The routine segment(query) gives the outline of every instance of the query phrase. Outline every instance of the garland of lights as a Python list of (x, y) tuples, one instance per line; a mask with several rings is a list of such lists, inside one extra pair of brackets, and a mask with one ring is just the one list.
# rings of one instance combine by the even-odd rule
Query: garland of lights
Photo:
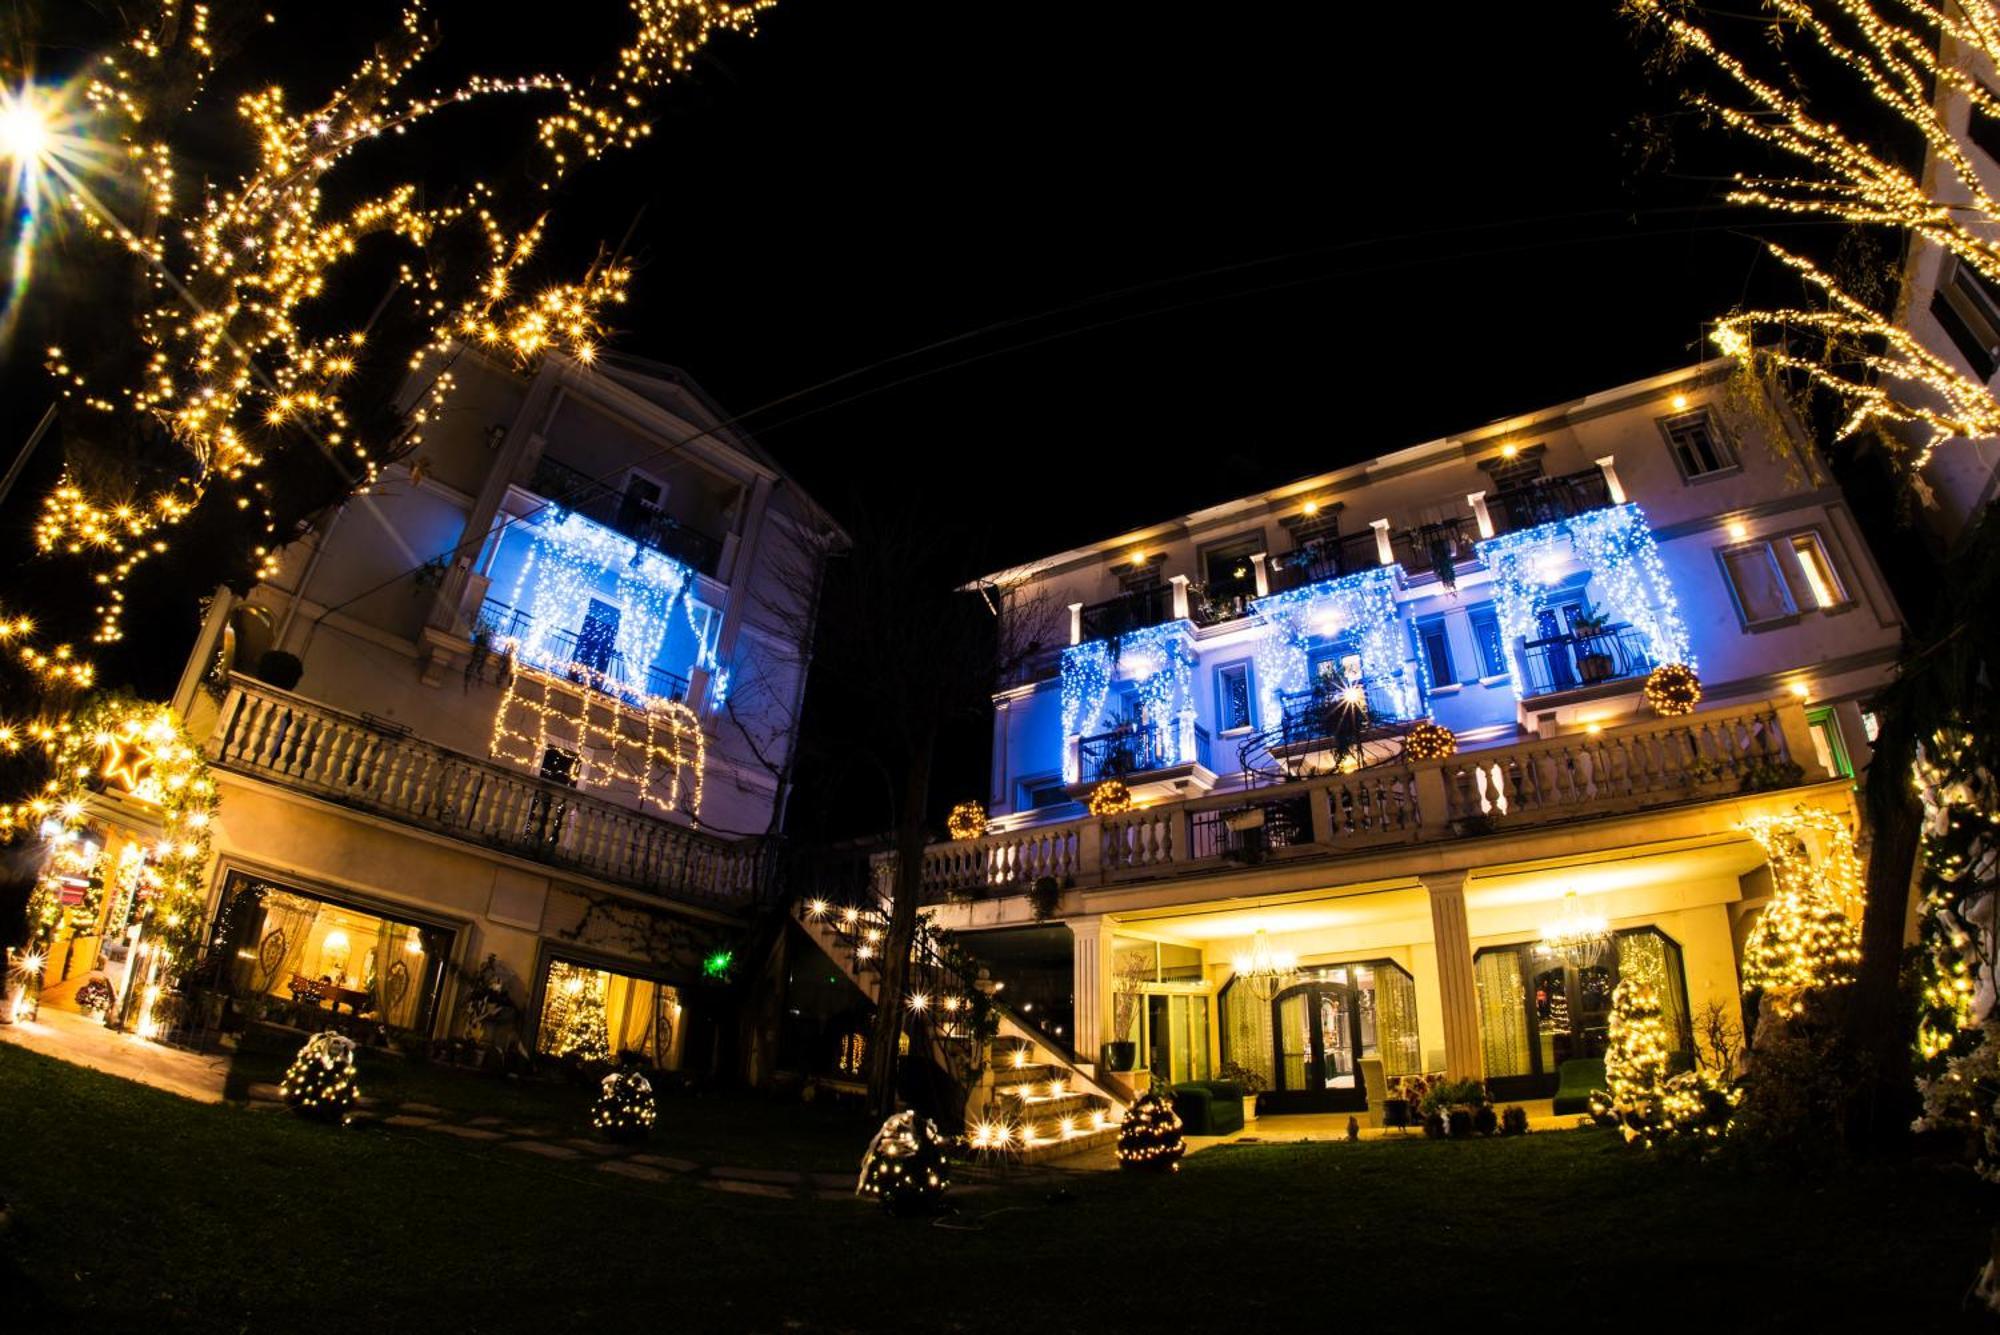
[[(1156, 753), (1167, 766), (1195, 759), (1183, 753), (1180, 721), (1194, 718), (1194, 705), (1191, 691), (1195, 658), (1184, 622), (1169, 622), (1117, 636), (1115, 656), (1110, 640), (1095, 640), (1064, 649), (1061, 662), (1062, 736), (1073, 741), (1096, 728), (1115, 681), (1133, 681), (1143, 726), (1154, 735)], [(1080, 758), (1073, 745), (1064, 747), (1064, 781), (1078, 783)]]
[(649, 1136), (657, 1116), (657, 1103), (651, 1083), (637, 1071), (617, 1070), (605, 1075), (600, 1084), (600, 1092), (593, 1109), (593, 1126), (610, 1140), (622, 1142), (640, 1142)]
[(1088, 811), (1094, 817), (1104, 817), (1122, 814), (1132, 809), (1134, 800), (1128, 786), (1119, 778), (1107, 778), (1094, 785), (1088, 796)]
[(309, 1039), (299, 1051), (285, 1073), (279, 1087), (281, 1097), (301, 1115), (316, 1120), (343, 1122), (358, 1098), (353, 1041), (333, 1031), (325, 1031)]
[(598, 788), (628, 785), (642, 806), (649, 803), (664, 811), (682, 810), (698, 814), (702, 802), (705, 740), (698, 715), (688, 704), (649, 696), (634, 705), (620, 698), (620, 687), (593, 670), (573, 664), (563, 677), (523, 664), (517, 664), (495, 711), (490, 755), (539, 773), (550, 750), (572, 757), (574, 782)]
[(1535, 615), (1546, 591), (1563, 583), (1577, 568), (1585, 569), (1599, 585), (1601, 603), (1615, 620), (1627, 623), (1642, 635), (1653, 660), (1694, 665), (1688, 633), (1654, 539), (1641, 508), (1629, 502), (1479, 541), (1474, 548), (1493, 576), (1496, 610), (1519, 683), (1528, 681), (1521, 645), (1538, 638)]
[(1626, 1142), (1643, 1141), (1648, 1147), (1675, 1135), (1722, 1136), (1742, 1095), (1713, 1073), (1703, 1070), (1669, 1074), (1673, 1049), (1656, 980), (1645, 976), (1623, 979), (1613, 994), (1604, 1060), (1607, 1089), (1604, 1097), (1592, 1099), (1595, 1112), (1615, 1119)]
[(1666, 663), (1655, 668), (1648, 674), (1644, 686), (1644, 695), (1649, 706), (1661, 717), (1678, 717), (1691, 714), (1703, 697), (1700, 680), (1694, 669), (1683, 663)]
[(1280, 695), (1300, 692), (1311, 686), (1309, 652), (1315, 641), (1323, 642), (1351, 636), (1361, 665), (1361, 685), (1390, 704), (1393, 719), (1419, 717), (1430, 686), (1422, 656), (1416, 656), (1414, 672), (1409, 665), (1411, 655), (1397, 614), (1394, 577), (1388, 567), (1379, 567), (1253, 600), (1251, 606), (1256, 623), (1267, 629), (1256, 650), (1256, 675), (1263, 718), (1281, 718)]
[(1117, 1155), (1121, 1168), (1156, 1171), (1177, 1172), (1186, 1150), (1181, 1119), (1169, 1100), (1157, 1091), (1150, 1089), (1133, 1102), (1120, 1126), (1117, 1137)]
[[(1774, 891), (1745, 947), (1741, 983), (1746, 993), (1762, 989), (1782, 1016), (1797, 1014), (1808, 991), (1852, 983), (1861, 957), (1857, 919), (1864, 906), (1863, 869), (1847, 826), (1837, 814), (1820, 807), (1800, 806), (1791, 815), (1755, 817), (1742, 825), (1765, 853), (1771, 868)], [(1817, 859), (1807, 843), (1809, 836), (1821, 846)]]
[[(36, 536), (42, 549), (98, 556), (109, 601), (99, 606), (99, 641), (119, 639), (125, 581), (138, 562), (166, 548), (158, 532), (188, 516), (217, 482), (237, 486), (239, 508), (259, 507), (267, 535), (277, 526), (264, 483), (246, 480), (274, 450), (316, 448), (375, 477), (381, 455), (413, 451), (454, 386), (450, 370), (436, 370), (399, 436), (383, 443), (361, 440), (341, 390), (369, 344), (363, 330), (312, 338), (307, 317), (373, 238), (396, 238), (414, 252), (400, 264), (401, 288), (431, 336), (412, 362), (448, 364), (455, 343), (505, 349), (525, 362), (555, 347), (590, 361), (606, 309), (623, 300), (630, 270), (600, 261), (582, 279), (515, 295), (547, 227), (545, 201), (509, 200), (485, 181), (455, 192), (406, 181), (353, 199), (339, 170), (386, 135), (401, 135), (450, 108), (507, 97), (544, 97), (558, 103), (536, 119), (545, 193), (575, 165), (645, 140), (647, 103), (719, 32), (747, 32), (772, 0), (628, 0), (636, 32), (604, 75), (579, 83), (549, 72), (504, 79), (475, 76), (454, 90), (413, 95), (407, 85), (438, 39), (421, 0), (406, 0), (400, 25), (319, 105), (292, 109), (282, 88), (260, 82), (237, 103), (253, 162), (235, 181), (193, 172), (201, 188), (187, 191), (164, 131), (201, 99), (220, 54), (207, 38), (209, 6), (167, 2), (67, 89), (10, 96), (7, 112), (38, 127), (29, 160), (11, 164), (25, 189), (22, 255), (33, 253), (37, 218), (54, 206), (76, 215), (90, 238), (138, 262), (145, 286), (131, 366), (105, 374), (125, 383), (101, 388), (57, 346), (46, 360), (68, 405), (141, 436), (162, 435), (188, 456), (178, 479), (139, 494), (100, 492), (73, 473), (47, 498)], [(482, 259), (461, 273), (438, 262), (451, 233), (469, 233)], [(270, 574), (274, 544), (258, 550)], [(132, 200), (123, 216), (105, 201)]]
[(1450, 729), (1428, 720), (1412, 727), (1404, 739), (1404, 755), (1410, 759), (1420, 761), (1443, 760), (1455, 754), (1458, 748), (1455, 734)]
[(947, 829), (951, 839), (955, 841), (974, 840), (984, 834), (987, 824), (987, 817), (983, 804), (977, 801), (965, 801), (954, 805), (947, 818)]
[(30, 726), (27, 734), (44, 748), (53, 775), (40, 793), (15, 807), (0, 809), (0, 837), (33, 827), (57, 846), (30, 900), (29, 918), (43, 942), (62, 916), (55, 908), (64, 875), (72, 874), (92, 791), (109, 787), (160, 810), (161, 836), (137, 868), (126, 855), (118, 866), (118, 893), (131, 899), (114, 907), (119, 926), (141, 922), (146, 938), (165, 953), (165, 970), (170, 978), (187, 968), (199, 947), (206, 874), (218, 794), (203, 757), (170, 707), (121, 696), (105, 696), (58, 720)]

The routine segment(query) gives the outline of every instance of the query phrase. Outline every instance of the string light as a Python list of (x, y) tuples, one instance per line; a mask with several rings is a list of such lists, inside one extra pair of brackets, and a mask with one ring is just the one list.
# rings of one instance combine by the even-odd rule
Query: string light
[(1104, 817), (1122, 814), (1132, 809), (1134, 800), (1128, 787), (1121, 779), (1109, 778), (1098, 782), (1090, 792), (1087, 804), (1089, 812), (1093, 817)]
[[(1164, 767), (1195, 759), (1182, 753), (1180, 721), (1195, 716), (1191, 690), (1195, 658), (1185, 623), (1176, 621), (1128, 632), (1112, 641), (1101, 639), (1065, 648), (1061, 661), (1062, 728), (1065, 737), (1073, 740), (1096, 726), (1116, 680), (1130, 681), (1139, 705), (1141, 725), (1153, 740), (1153, 753)], [(1068, 783), (1080, 782), (1080, 759), (1076, 746), (1065, 746), (1064, 777)]]
[[(1842, 817), (1824, 808), (1803, 805), (1787, 815), (1754, 817), (1741, 825), (1766, 854), (1773, 880), (1773, 893), (1745, 946), (1741, 981), (1746, 992), (1764, 990), (1781, 1014), (1797, 1014), (1810, 991), (1852, 983), (1861, 955), (1857, 920), (1865, 905), (1862, 865), (1855, 851), (1853, 837)], [(1809, 839), (1820, 845), (1817, 858), (1808, 844)]]
[[(52, 191), (94, 240), (140, 261), (145, 276), (133, 365), (102, 389), (57, 346), (44, 359), (66, 405), (134, 418), (137, 432), (164, 435), (187, 457), (174, 480), (117, 493), (70, 473), (47, 498), (35, 533), (41, 550), (88, 556), (109, 594), (98, 610), (100, 642), (120, 638), (124, 583), (138, 564), (167, 549), (160, 532), (188, 517), (217, 483), (239, 487), (238, 503), (276, 533), (276, 517), (253, 474), (286, 450), (321, 449), (373, 482), (384, 462), (414, 450), (455, 386), (449, 367), (456, 346), (488, 347), (527, 362), (560, 349), (588, 362), (604, 334), (606, 312), (624, 300), (630, 269), (600, 260), (580, 279), (529, 289), (525, 277), (548, 223), (540, 205), (520, 224), (496, 187), (480, 181), (456, 193), (400, 182), (338, 207), (340, 169), (384, 135), (402, 135), (449, 109), (508, 97), (554, 98), (560, 105), (535, 121), (546, 192), (575, 166), (645, 140), (648, 102), (718, 33), (753, 31), (756, 15), (774, 0), (628, 0), (636, 31), (604, 77), (582, 82), (543, 72), (506, 79), (475, 77), (452, 90), (413, 95), (407, 85), (437, 39), (420, 0), (405, 0), (400, 25), (320, 104), (295, 111), (282, 87), (262, 86), (237, 102), (253, 163), (234, 181), (202, 174), (200, 191), (182, 191), (176, 149), (159, 132), (198, 97), (216, 62), (200, 4), (182, 22), (175, 3), (90, 67), (80, 84), (111, 185), (100, 191), (40, 148)], [(307, 305), (322, 304), (373, 238), (398, 240), (413, 251), (400, 267), (401, 290), (430, 334), (408, 363), (429, 376), (394, 436), (374, 441), (361, 431), (341, 389), (368, 352), (363, 329), (319, 337), (305, 332)], [(476, 269), (448, 272), (433, 259), (451, 232), (470, 233), (481, 255)], [(17, 155), (30, 146), (28, 123), (11, 111), (5, 124)], [(136, 216), (123, 219), (102, 199), (136, 196)]]
[(648, 1137), (657, 1117), (657, 1102), (651, 1083), (638, 1071), (618, 1070), (605, 1075), (600, 1083), (600, 1092), (593, 1108), (592, 1125), (610, 1140), (627, 1142), (640, 1141)]
[(1691, 714), (1702, 699), (1702, 690), (1699, 678), (1693, 669), (1684, 663), (1666, 663), (1655, 668), (1648, 674), (1644, 686), (1644, 695), (1650, 707), (1661, 717), (1677, 717)]
[(1167, 1099), (1157, 1091), (1149, 1090), (1134, 1101), (1120, 1125), (1117, 1138), (1117, 1157), (1122, 1168), (1177, 1172), (1186, 1150), (1181, 1119)]
[(1643, 637), (1647, 651), (1656, 662), (1694, 663), (1687, 630), (1653, 536), (1640, 507), (1630, 503), (1596, 510), (1477, 542), (1474, 550), (1493, 575), (1496, 611), (1515, 666), (1517, 681), (1529, 681), (1520, 645), (1538, 638), (1537, 611), (1546, 591), (1564, 583), (1576, 569), (1586, 571), (1597, 586), (1601, 604), (1614, 619), (1630, 625)]
[(1427, 720), (1413, 726), (1406, 735), (1404, 742), (1404, 755), (1410, 759), (1420, 761), (1442, 760), (1456, 753), (1458, 748), (1455, 734), (1450, 729), (1431, 721)]
[(342, 1123), (358, 1098), (357, 1077), (353, 1041), (331, 1030), (312, 1037), (303, 1045), (286, 1071), (279, 1087), (281, 1097), (304, 1117)]
[(1378, 567), (1253, 600), (1251, 613), (1264, 632), (1256, 651), (1256, 678), (1264, 718), (1282, 718), (1280, 696), (1308, 689), (1310, 682), (1310, 649), (1315, 641), (1352, 637), (1360, 672), (1361, 703), (1375, 697), (1387, 703), (1389, 716), (1399, 720), (1419, 717), (1430, 686), (1420, 657), (1411, 671), (1395, 600), (1395, 578), (1388, 567)]
[(562, 677), (525, 664), (516, 664), (495, 712), (490, 755), (540, 772), (555, 752), (569, 768), (566, 779), (596, 788), (623, 787), (643, 805), (698, 814), (702, 799), (706, 741), (696, 712), (683, 702), (641, 695), (634, 704), (621, 697), (622, 687), (594, 670), (574, 664)]
[(976, 839), (983, 835), (987, 826), (987, 817), (983, 804), (975, 800), (954, 804), (947, 818), (947, 831), (953, 841), (963, 841)]

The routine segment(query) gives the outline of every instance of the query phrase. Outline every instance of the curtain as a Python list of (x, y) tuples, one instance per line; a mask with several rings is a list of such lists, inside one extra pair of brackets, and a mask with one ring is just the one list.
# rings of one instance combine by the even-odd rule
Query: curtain
[(257, 934), (253, 979), (254, 991), (262, 995), (280, 991), (298, 968), (321, 907), (316, 900), (268, 888), (263, 894), (263, 920)]
[(1486, 1074), (1490, 1077), (1528, 1074), (1531, 1069), (1528, 1042), (1525, 989), (1519, 953), (1512, 950), (1489, 951), (1476, 959), (1475, 972), (1481, 1038)]
[(1386, 964), (1374, 970), (1376, 1005), (1377, 1043), (1385, 1076), (1422, 1074), (1422, 1063), (1414, 981), (1399, 968)]
[[(372, 975), (364, 977), (363, 985), (374, 994), (374, 1008), (379, 1021), (391, 1027), (411, 1028), (417, 1008), (425, 963), (419, 930), (411, 925), (382, 919), (373, 950)], [(420, 951), (412, 955), (410, 948), (414, 942)]]
[(1222, 991), (1220, 1002), (1224, 1061), (1234, 1063), (1263, 1076), (1268, 1085), (1273, 1084), (1274, 1068), (1270, 1005), (1257, 999), (1247, 985), (1233, 982)]
[(1676, 1051), (1685, 1053), (1692, 1050), (1685, 982), (1679, 948), (1656, 931), (1643, 930), (1621, 934), (1617, 939), (1618, 968), (1621, 981), (1636, 978), (1652, 982), (1658, 994), (1664, 1019)]

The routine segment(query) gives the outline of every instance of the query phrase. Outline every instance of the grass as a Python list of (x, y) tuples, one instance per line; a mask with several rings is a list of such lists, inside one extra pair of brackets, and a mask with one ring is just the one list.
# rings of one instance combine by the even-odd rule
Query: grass
[[(660, 1097), (660, 1139), (673, 1141), (670, 1153), (707, 1164), (842, 1171), (855, 1165), (873, 1130), (872, 1124), (850, 1106), (812, 1105), (742, 1094), (662, 1090)], [(588, 1135), (595, 1085), (509, 1078), (387, 1055), (365, 1048), (356, 1053), (360, 1092), (381, 1102), (386, 1112), (408, 1102), (443, 1108), (462, 1117), (497, 1116), (519, 1124), (552, 1129), (566, 1135)], [(239, 1053), (233, 1058), (224, 1093), (229, 1100), (245, 1100), (253, 1083), (277, 1084), (290, 1058), (262, 1053)]]
[(1986, 1249), (1988, 1199), (1971, 1179), (1908, 1168), (1856, 1172), (1805, 1185), (1648, 1158), (1597, 1132), (1468, 1143), (1386, 1142), (1224, 1148), (1200, 1154), (1177, 1177), (1075, 1176), (1068, 1203), (1050, 1202), (1046, 1180), (965, 1196), (953, 1229), (891, 1219), (849, 1201), (778, 1201), (723, 1195), (683, 1181), (654, 1186), (417, 1132), (335, 1130), (273, 1113), (195, 1103), (0, 1046), (0, 1186), (15, 1214), (4, 1247), (10, 1330), (278, 1330), (1067, 1331), (1226, 1323), (1230, 1329), (1708, 1329), (1768, 1331), (1991, 1329), (1959, 1302)]

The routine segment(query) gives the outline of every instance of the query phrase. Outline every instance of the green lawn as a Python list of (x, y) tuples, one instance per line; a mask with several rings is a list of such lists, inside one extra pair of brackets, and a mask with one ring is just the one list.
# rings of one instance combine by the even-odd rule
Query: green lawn
[[(1050, 1203), (1045, 1182), (964, 1196), (956, 1230), (897, 1220), (848, 1201), (773, 1201), (719, 1194), (682, 1181), (653, 1186), (421, 1133), (329, 1129), (275, 1113), (200, 1105), (0, 1046), (0, 1189), (13, 1208), (0, 1283), (8, 1330), (669, 1331), (1034, 1331), (1225, 1328), (1233, 1332), (1310, 1330), (1777, 1331), (1991, 1329), (1958, 1305), (1987, 1245), (1986, 1198), (1971, 1180), (1916, 1170), (1861, 1172), (1805, 1187), (1649, 1159), (1596, 1132), (1467, 1143), (1390, 1142), (1230, 1148), (1200, 1154), (1177, 1177), (1075, 1176), (1069, 1202)], [(720, 1101), (689, 1106), (682, 1124), (720, 1112)], [(681, 1152), (672, 1129), (657, 1149)]]

